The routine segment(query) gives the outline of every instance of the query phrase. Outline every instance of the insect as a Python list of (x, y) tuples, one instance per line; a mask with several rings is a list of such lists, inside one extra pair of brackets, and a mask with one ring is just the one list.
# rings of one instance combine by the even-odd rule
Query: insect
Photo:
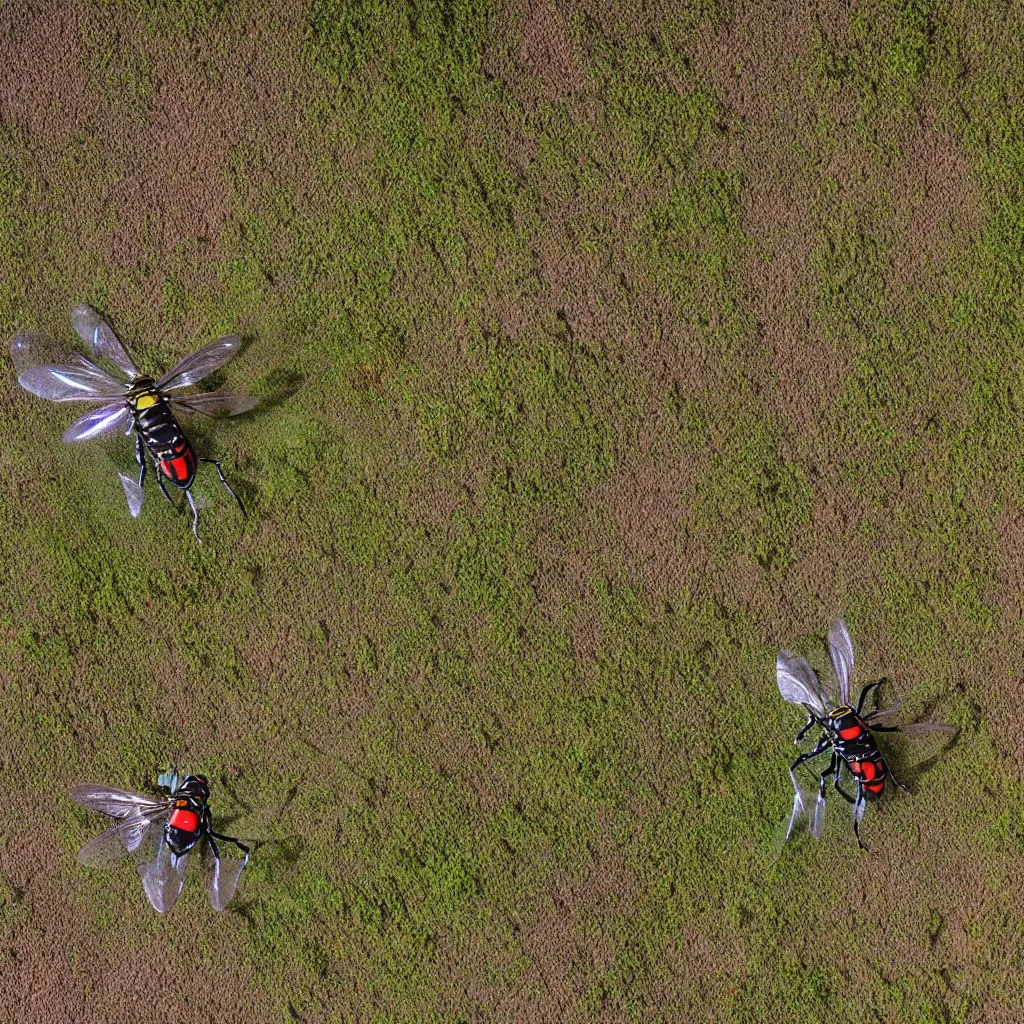
[[(241, 873), (248, 861), (250, 848), (237, 839), (214, 831), (208, 802), (209, 782), (203, 775), (186, 775), (183, 780), (175, 771), (160, 776), (158, 784), (166, 794), (155, 798), (93, 784), (76, 784), (69, 789), (72, 799), (80, 805), (123, 820), (92, 839), (78, 854), (79, 865), (100, 868), (113, 866), (130, 853), (134, 857), (147, 897), (154, 908), (161, 913), (171, 910), (182, 890), (189, 853), (199, 844), (203, 844), (200, 857), (210, 902), (215, 910), (223, 910), (234, 896)], [(222, 858), (218, 841), (235, 845), (244, 856), (226, 863)]]
[[(29, 393), (55, 402), (80, 401), (96, 404), (63, 432), (65, 444), (115, 434), (134, 435), (138, 480), (119, 473), (133, 519), (141, 512), (148, 455), (153, 464), (158, 485), (169, 503), (166, 481), (183, 490), (193, 513), (193, 533), (199, 542), (198, 509), (191, 491), (199, 462), (214, 464), (219, 478), (245, 515), (244, 505), (227, 482), (219, 460), (199, 457), (175, 417), (181, 413), (202, 413), (208, 415), (235, 415), (248, 411), (258, 403), (255, 398), (218, 392), (180, 396), (171, 393), (191, 386), (223, 366), (240, 350), (241, 338), (236, 335), (224, 335), (191, 354), (158, 379), (140, 373), (107, 323), (87, 305), (77, 305), (71, 313), (72, 324), (95, 358), (106, 358), (127, 382), (117, 380), (81, 354), (60, 349), (39, 335), (20, 333), (11, 340), (11, 353), (19, 372), (18, 383)], [(52, 353), (63, 362), (59, 365), (46, 360)]]
[[(806, 660), (787, 651), (780, 652), (777, 658), (777, 684), (785, 701), (802, 706), (809, 716), (793, 742), (798, 743), (816, 725), (822, 732), (814, 747), (796, 758), (788, 770), (794, 789), (794, 804), (786, 835), (788, 839), (800, 814), (807, 814), (812, 835), (820, 837), (824, 820), (826, 784), (830, 774), (837, 793), (853, 806), (853, 828), (859, 846), (866, 850), (858, 831), (868, 802), (881, 796), (889, 779), (904, 787), (894, 779), (886, 761), (880, 752), (873, 734), (898, 731), (898, 727), (876, 724), (895, 709), (897, 705), (864, 713), (868, 695), (877, 689), (879, 681), (863, 686), (855, 710), (849, 703), (850, 679), (854, 664), (852, 644), (843, 619), (839, 618), (830, 627), (827, 637), (829, 655), (839, 686), (839, 705), (831, 707), (832, 701), (819, 684), (817, 677)], [(809, 814), (795, 774), (797, 766), (831, 751), (830, 763), (820, 774), (817, 802)], [(845, 764), (856, 785), (856, 798), (840, 786), (840, 775)]]

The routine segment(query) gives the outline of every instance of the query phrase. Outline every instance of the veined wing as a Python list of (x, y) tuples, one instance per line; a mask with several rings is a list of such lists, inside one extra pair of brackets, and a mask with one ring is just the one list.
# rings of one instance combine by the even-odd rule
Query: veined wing
[(124, 490), (130, 513), (133, 518), (137, 518), (141, 511), (144, 498), (144, 493), (141, 487), (135, 479), (119, 471), (118, 475)]
[(161, 913), (170, 912), (180, 895), (184, 882), (188, 854), (177, 855), (170, 848), (164, 830), (160, 829), (158, 833), (154, 832), (155, 848), (150, 848), (153, 842), (147, 843), (147, 849), (136, 856), (137, 867), (146, 895), (154, 909)]
[(807, 707), (821, 716), (828, 713), (815, 674), (806, 660), (788, 651), (781, 651), (777, 657), (777, 682), (780, 693), (787, 702)]
[(228, 844), (218, 844), (220, 856), (214, 856), (211, 841), (208, 837), (204, 842), (200, 862), (205, 887), (212, 907), (216, 910), (224, 910), (235, 894), (241, 874), (248, 861), (248, 853), (242, 857), (225, 857)]
[(82, 355), (63, 348), (41, 334), (19, 333), (11, 341), (10, 350), (12, 359), (19, 374), (19, 382), (24, 389), (40, 397), (55, 401), (100, 401), (123, 397), (128, 389)]
[(157, 810), (132, 812), (127, 818), (95, 837), (81, 849), (78, 855), (78, 863), (84, 866), (96, 868), (112, 867), (121, 861), (129, 854), (137, 855), (150, 835), (162, 832), (163, 826), (169, 817), (171, 808), (167, 806)]
[(208, 344), (186, 358), (157, 380), (156, 386), (159, 391), (167, 391), (191, 386), (223, 366), (238, 352), (242, 344), (242, 338), (237, 335), (225, 335)]
[(124, 817), (136, 810), (161, 809), (171, 806), (168, 797), (149, 797), (131, 792), (94, 784), (77, 784), (70, 787), (70, 795), (75, 802), (89, 809), (96, 810), (114, 817)]
[(175, 412), (196, 412), (211, 416), (234, 416), (249, 411), (257, 405), (259, 400), (252, 397), (220, 392), (210, 392), (178, 397), (172, 397), (168, 400)]
[(852, 644), (844, 620), (841, 616), (830, 626), (827, 637), (827, 644), (832, 665), (839, 683), (840, 691), (840, 704), (849, 705), (849, 686), (854, 664), (854, 658)]
[(158, 832), (171, 812), (172, 801), (167, 798), (155, 800), (128, 792), (87, 784), (72, 786), (71, 795), (78, 804), (112, 816), (124, 819), (94, 838), (82, 848), (78, 856), (78, 863), (92, 867), (110, 867), (129, 854), (135, 854), (142, 846), (149, 832), (156, 828)]
[(89, 367), (93, 365), (81, 354), (68, 348), (45, 335), (32, 332), (18, 332), (12, 339), (9, 347), (11, 358), (19, 374), (32, 367), (43, 365), (69, 365), (77, 367)]
[(130, 429), (133, 423), (132, 415), (125, 403), (121, 401), (102, 405), (89, 411), (78, 419), (63, 432), (64, 443), (72, 443), (116, 433), (124, 434)]
[(80, 304), (74, 307), (71, 314), (72, 325), (81, 338), (87, 343), (95, 356), (104, 356), (111, 360), (130, 381), (140, 375), (123, 346), (107, 323), (93, 310), (88, 305)]

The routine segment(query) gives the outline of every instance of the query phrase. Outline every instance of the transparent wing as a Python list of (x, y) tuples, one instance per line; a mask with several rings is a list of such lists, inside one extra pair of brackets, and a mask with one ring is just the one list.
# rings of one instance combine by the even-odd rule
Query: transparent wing
[(109, 867), (140, 848), (153, 824), (161, 824), (169, 816), (172, 804), (168, 797), (156, 800), (133, 793), (91, 784), (82, 784), (71, 787), (71, 798), (80, 805), (123, 820), (94, 838), (82, 848), (78, 856), (78, 863), (92, 867)]
[(68, 366), (47, 365), (33, 367), (19, 374), (18, 381), (22, 388), (36, 396), (56, 402), (71, 401), (104, 401), (124, 397), (127, 389), (83, 358), (84, 366)]
[(849, 687), (854, 664), (854, 658), (852, 644), (844, 620), (840, 616), (830, 627), (827, 637), (827, 644), (832, 665), (839, 683), (840, 691), (840, 702), (844, 705), (849, 705)]
[(827, 712), (823, 697), (820, 691), (815, 674), (806, 660), (788, 651), (781, 651), (777, 657), (777, 682), (780, 693), (787, 702), (807, 707), (823, 717)]
[(137, 866), (144, 890), (151, 904), (158, 912), (163, 913), (170, 911), (178, 899), (184, 883), (188, 854), (178, 855), (173, 852), (168, 844), (165, 831), (161, 828), (158, 832), (154, 831), (155, 851), (146, 850), (144, 855), (136, 855)]
[(149, 797), (131, 792), (93, 784), (77, 784), (70, 787), (71, 798), (81, 806), (115, 817), (125, 817), (134, 811), (161, 810), (170, 807), (170, 802), (167, 797)]
[(868, 725), (882, 721), (889, 716), (901, 709), (904, 701), (900, 700), (893, 704), (883, 708), (875, 710), (863, 718), (864, 723)]
[(198, 394), (171, 398), (170, 403), (175, 412), (196, 412), (211, 416), (232, 416), (241, 414), (250, 410), (258, 404), (258, 399), (251, 397), (219, 392), (209, 392)]
[(167, 391), (190, 386), (222, 367), (238, 352), (242, 344), (242, 338), (237, 335), (227, 335), (219, 338), (187, 357), (160, 378), (156, 383), (157, 390)]
[(133, 423), (131, 412), (122, 401), (102, 405), (89, 411), (74, 422), (63, 432), (63, 441), (67, 444), (116, 433), (124, 433)]
[(19, 382), (24, 389), (40, 397), (55, 401), (94, 401), (121, 397), (127, 392), (127, 385), (120, 383), (80, 354), (64, 348), (43, 335), (19, 332), (12, 340), (10, 346), (11, 357), (19, 376)]
[(136, 519), (141, 511), (144, 497), (144, 493), (141, 487), (135, 479), (119, 471), (118, 475), (123, 487), (131, 516)]
[(30, 332), (20, 332), (12, 337), (9, 348), (11, 357), (16, 369), (19, 374), (30, 368), (45, 365), (68, 365), (76, 367), (90, 367), (94, 365), (81, 354), (44, 335)]
[(71, 314), (72, 325), (83, 341), (87, 343), (95, 356), (104, 356), (109, 359), (131, 380), (141, 375), (129, 357), (126, 351), (110, 327), (96, 312), (86, 305), (80, 304), (74, 307)]
[(218, 843), (220, 856), (215, 856), (211, 842), (209, 838), (203, 842), (203, 848), (200, 862), (205, 886), (212, 907), (217, 910), (224, 910), (235, 894), (241, 874), (248, 861), (248, 854), (242, 857), (230, 856), (229, 848), (233, 849), (232, 844)]
[(160, 833), (170, 814), (170, 807), (166, 806), (158, 810), (143, 811), (139, 810), (132, 811), (125, 819), (95, 837), (81, 849), (78, 855), (78, 864), (94, 868), (106, 868), (114, 866), (130, 854), (137, 856), (151, 833)]
[(922, 722), (911, 723), (901, 727), (901, 732), (911, 736), (934, 735), (939, 735), (949, 737), (953, 737), (957, 735), (959, 730), (954, 727), (942, 723)]

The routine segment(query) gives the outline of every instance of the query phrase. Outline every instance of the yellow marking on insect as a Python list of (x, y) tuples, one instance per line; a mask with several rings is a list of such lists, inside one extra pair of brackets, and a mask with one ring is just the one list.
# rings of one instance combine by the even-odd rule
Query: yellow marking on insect
[(148, 392), (137, 396), (135, 400), (135, 409), (142, 410), (151, 407), (158, 403), (158, 396), (152, 392)]

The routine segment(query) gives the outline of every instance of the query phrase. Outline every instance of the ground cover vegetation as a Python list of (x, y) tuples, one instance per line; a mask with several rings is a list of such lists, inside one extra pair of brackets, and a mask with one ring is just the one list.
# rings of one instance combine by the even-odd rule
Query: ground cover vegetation
[[(204, 545), (153, 488), (133, 523), (115, 472), (132, 464), (128, 444), (61, 446), (69, 415), (22, 392), (6, 367), (0, 447), (0, 770), (0, 977), (19, 1021), (167, 1020), (184, 1010), (253, 1021), (1014, 1021), (1023, 998), (1024, 788), (1019, 703), (1024, 615), (1024, 363), (1021, 358), (1024, 265), (1024, 23), (1003, 5), (895, 0), (810, 4), (314, 0), (276, 5), (238, 0), (89, 0), (53, 5), (0, 4), (0, 334), (39, 329), (70, 343), (69, 305), (88, 301), (109, 318), (144, 370), (161, 371), (216, 334), (238, 331), (248, 343), (221, 378), (262, 405), (237, 421), (191, 424), (199, 453), (219, 457), (250, 511), (243, 522), (211, 473), (202, 485)], [(939, 756), (898, 740), (886, 749), (915, 792), (868, 808), (858, 854), (844, 806), (832, 801), (823, 840), (780, 841), (792, 799), (786, 772), (799, 719), (775, 691), (774, 652), (791, 645), (821, 667), (821, 634), (845, 611), (863, 682), (886, 676), (907, 714), (957, 725), (958, 742)], [(99, 825), (65, 796), (75, 780), (146, 789), (170, 762), (211, 777), (215, 820), (255, 848), (233, 908), (216, 915), (192, 886), (170, 917), (154, 915), (132, 874), (80, 870), (74, 854)]]

